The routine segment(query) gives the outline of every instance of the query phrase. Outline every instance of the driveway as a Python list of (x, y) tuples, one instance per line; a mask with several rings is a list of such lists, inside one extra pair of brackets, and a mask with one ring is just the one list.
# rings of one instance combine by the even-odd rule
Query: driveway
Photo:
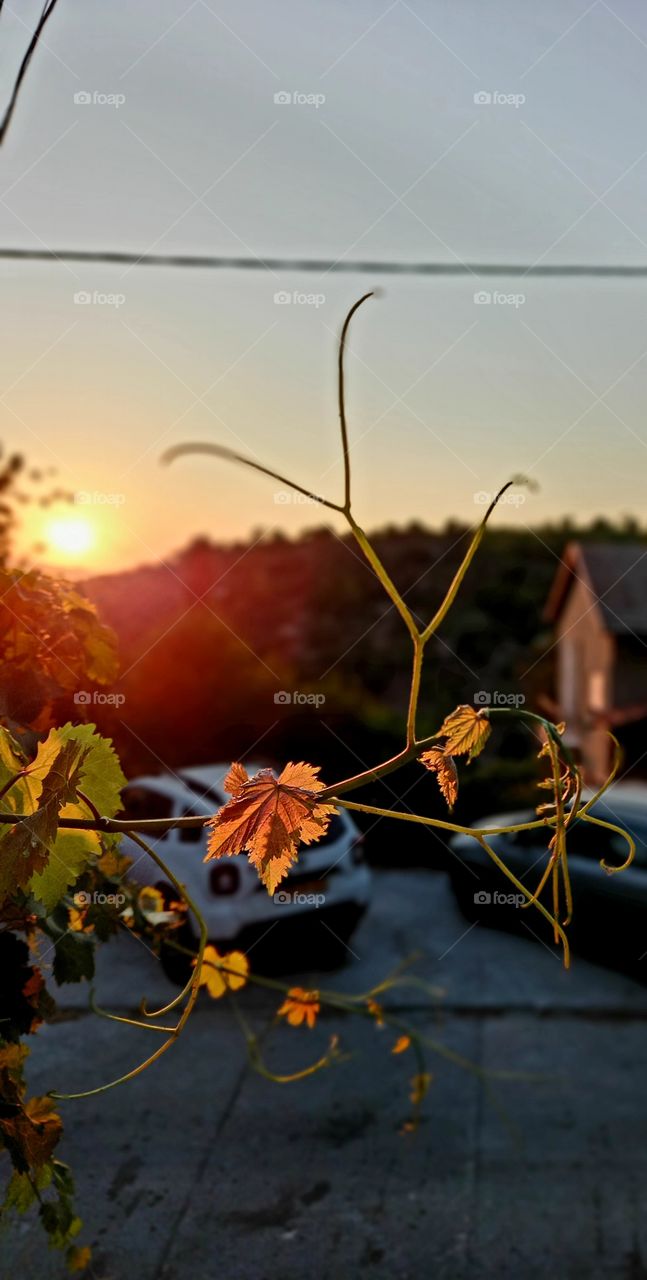
[[(411, 1055), (391, 1056), (392, 1033), (360, 1020), (324, 1015), (316, 1031), (281, 1027), (267, 1038), (267, 1056), (275, 1071), (290, 1072), (316, 1057), (335, 1030), (351, 1060), (294, 1085), (274, 1085), (251, 1071), (230, 1009), (202, 1000), (179, 1043), (155, 1067), (128, 1085), (96, 1098), (63, 1104), (66, 1132), (61, 1154), (76, 1170), (85, 1240), (94, 1246), (93, 1276), (105, 1280), (295, 1280), (542, 1280), (647, 1280), (647, 988), (576, 958), (570, 974), (543, 944), (465, 923), (442, 873), (377, 873), (375, 902), (353, 942), (347, 968), (320, 981), (330, 988), (362, 992), (413, 950), (421, 953), (415, 970), (444, 992), (429, 1010), (418, 997), (400, 996), (408, 1017), (473, 1066), (464, 1070), (439, 1054), (428, 1065), (434, 1077), (418, 1133), (403, 1136)], [(63, 1019), (41, 1031), (31, 1073), (32, 1090), (88, 1088), (134, 1065), (153, 1036), (98, 1019), (86, 1011), (86, 991), (62, 990)], [(171, 992), (156, 962), (136, 939), (128, 935), (106, 950), (98, 985), (100, 1002), (115, 1011), (133, 1011), (142, 994), (165, 1001)], [(57, 1256), (43, 1252), (40, 1231), (23, 1223), (2, 1240), (6, 1274), (38, 1275), (44, 1280), (65, 1275)], [(264, 990), (246, 989), (240, 1004), (259, 1036), (268, 1030), (278, 1001)], [(496, 1079), (500, 1069), (518, 1073), (515, 1079)]]

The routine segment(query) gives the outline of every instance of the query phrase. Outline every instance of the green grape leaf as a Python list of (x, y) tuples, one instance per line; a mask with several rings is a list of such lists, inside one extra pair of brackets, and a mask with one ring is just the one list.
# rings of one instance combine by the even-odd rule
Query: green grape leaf
[(53, 973), (55, 981), (59, 984), (79, 982), (86, 978), (90, 981), (94, 975), (94, 945), (86, 933), (70, 932), (63, 935), (55, 944), (55, 954), (53, 966)]
[[(126, 782), (110, 740), (103, 738), (97, 733), (93, 724), (75, 726), (69, 723), (49, 734), (68, 744), (73, 744), (84, 752), (78, 773), (77, 787), (88, 797), (103, 816), (113, 817), (121, 805), (120, 791)], [(30, 891), (49, 913), (89, 865), (101, 857), (107, 840), (115, 841), (115, 837), (101, 837), (96, 831), (68, 831), (64, 829), (59, 831), (46, 866), (31, 878)], [(77, 798), (75, 803), (67, 803), (61, 811), (61, 817), (88, 818), (88, 807)], [(48, 739), (39, 750), (35, 768), (44, 767), (46, 749), (51, 750)]]
[[(87, 749), (72, 741), (49, 743), (57, 732), (53, 730), (44, 746), (45, 761), (40, 767), (43, 774), (36, 809), (6, 830), (1, 843), (2, 856), (0, 860), (0, 901), (16, 889), (27, 885), (34, 874), (43, 870), (50, 857), (50, 850), (56, 839), (59, 814), (63, 808), (75, 799), (80, 776), (80, 766)], [(37, 783), (38, 755), (28, 781)]]

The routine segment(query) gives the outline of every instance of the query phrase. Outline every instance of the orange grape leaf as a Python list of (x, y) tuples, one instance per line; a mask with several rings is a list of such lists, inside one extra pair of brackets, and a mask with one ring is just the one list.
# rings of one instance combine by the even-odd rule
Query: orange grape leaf
[(229, 794), (235, 797), (239, 792), (244, 784), (249, 781), (249, 776), (245, 768), (242, 764), (235, 762), (232, 765), (223, 783), (223, 789)]
[(483, 749), (491, 733), (491, 725), (485, 711), (476, 709), (468, 705), (461, 705), (446, 717), (436, 737), (446, 739), (444, 750), (451, 755), (459, 755), (467, 753), (469, 761), (477, 757)]
[(457, 799), (458, 791), (458, 775), (454, 759), (440, 747), (433, 747), (420, 756), (420, 761), (427, 769), (436, 774), (439, 787), (450, 812)]
[(411, 1043), (410, 1037), (405, 1034), (400, 1036), (391, 1049), (392, 1054), (399, 1054), (406, 1051), (409, 1047)]
[(308, 764), (288, 763), (277, 780), (269, 768), (262, 770), (250, 779), (241, 765), (233, 765), (224, 783), (233, 797), (206, 825), (211, 828), (205, 860), (247, 852), (250, 861), (254, 866), (271, 896), (296, 859), (299, 843), (310, 843), (320, 838), (326, 831), (331, 815), (336, 812), (335, 806), (318, 802), (317, 793), (324, 785), (317, 777), (318, 769)]
[(319, 992), (315, 990), (309, 991), (296, 987), (290, 989), (284, 1002), (278, 1011), (278, 1015), (286, 1017), (289, 1024), (293, 1026), (297, 1026), (305, 1022), (311, 1029), (315, 1025), (317, 1016), (320, 1010)]

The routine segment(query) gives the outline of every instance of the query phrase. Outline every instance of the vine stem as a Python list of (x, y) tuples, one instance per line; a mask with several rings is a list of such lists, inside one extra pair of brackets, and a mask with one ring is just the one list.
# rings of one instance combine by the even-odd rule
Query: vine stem
[(188, 1020), (198, 997), (204, 952), (208, 937), (207, 927), (201, 912), (187, 891), (163, 860), (149, 844), (131, 831), (131, 837), (152, 859), (172, 884), (194, 915), (199, 929), (199, 942), (195, 967), (190, 982), (179, 997), (155, 1013), (146, 1013), (147, 1018), (161, 1016), (175, 1008), (188, 992), (188, 999), (175, 1027), (171, 1031), (168, 1037), (156, 1051), (130, 1071), (118, 1078), (92, 1089), (70, 1094), (51, 1092), (50, 1096), (58, 1100), (75, 1100), (97, 1095), (134, 1079), (161, 1057), (177, 1040)]

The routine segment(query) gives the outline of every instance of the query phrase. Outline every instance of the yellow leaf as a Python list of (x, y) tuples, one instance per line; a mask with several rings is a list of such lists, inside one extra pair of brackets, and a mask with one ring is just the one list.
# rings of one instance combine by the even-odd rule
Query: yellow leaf
[(154, 887), (146, 886), (139, 891), (138, 898), (138, 905), (141, 911), (146, 915), (162, 912), (165, 910), (165, 905), (164, 898), (161, 892)]
[(491, 727), (485, 710), (477, 711), (469, 705), (461, 705), (446, 717), (436, 737), (446, 738), (444, 749), (447, 754), (454, 755), (468, 754), (469, 761), (477, 757), (484, 747), (491, 733)]
[(420, 761), (427, 769), (436, 774), (439, 787), (450, 811), (456, 801), (458, 793), (458, 776), (455, 763), (452, 756), (448, 754), (440, 747), (434, 747), (420, 755)]
[(230, 989), (235, 990), (245, 986), (249, 972), (249, 963), (246, 955), (238, 950), (225, 955), (223, 959), (223, 964), (227, 971), (223, 975), (227, 984)]
[(410, 1047), (411, 1041), (409, 1036), (405, 1034), (406, 1035), (401, 1035), (391, 1049), (392, 1054), (399, 1054), (406, 1051)]
[(278, 1011), (278, 1015), (286, 1017), (289, 1024), (295, 1026), (305, 1022), (310, 1028), (314, 1027), (320, 1009), (319, 996), (319, 991), (307, 991), (298, 987), (290, 989), (284, 1002)]
[(235, 951), (221, 956), (213, 945), (208, 944), (205, 948), (200, 979), (200, 985), (206, 987), (209, 994), (214, 1000), (223, 996), (227, 990), (238, 990), (246, 984), (249, 971), (249, 963), (247, 958), (241, 951)]

